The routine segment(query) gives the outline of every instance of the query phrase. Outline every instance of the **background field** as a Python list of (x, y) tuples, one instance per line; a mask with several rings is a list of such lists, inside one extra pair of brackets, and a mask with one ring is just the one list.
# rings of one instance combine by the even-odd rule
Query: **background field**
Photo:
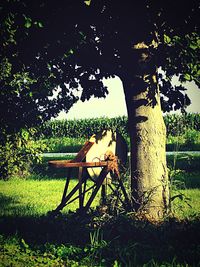
[[(105, 129), (109, 129), (116, 130), (122, 134), (126, 141), (129, 147), (130, 142), (129, 139), (128, 130), (127, 117), (108, 118), (83, 119), (75, 120), (56, 120), (48, 122), (37, 129), (37, 143), (39, 139), (41, 143), (46, 143), (48, 152), (77, 152), (88, 138), (90, 138), (93, 134)], [(170, 115), (164, 116), (164, 120), (166, 125), (167, 135), (167, 151), (181, 150), (182, 151), (200, 151), (200, 114), (196, 114), (176, 115)]]
[[(128, 135), (128, 128), (127, 119), (126, 115), (121, 117), (109, 118), (104, 117), (100, 118), (87, 119), (61, 120), (52, 120), (38, 127), (38, 131), (37, 135), (42, 138), (43, 137), (47, 138), (52, 137), (64, 137), (64, 136), (72, 138), (81, 138), (79, 137), (89, 138), (93, 134), (104, 129), (108, 129), (117, 130), (124, 136)], [(184, 134), (188, 129), (193, 130), (200, 131), (200, 114), (196, 113), (192, 113), (190, 114), (187, 113), (182, 115), (172, 114), (163, 116), (165, 123), (167, 132), (167, 136), (178, 136)]]

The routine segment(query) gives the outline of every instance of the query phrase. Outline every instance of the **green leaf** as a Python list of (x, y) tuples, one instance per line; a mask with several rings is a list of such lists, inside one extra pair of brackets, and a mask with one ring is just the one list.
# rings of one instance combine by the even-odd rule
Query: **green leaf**
[(192, 49), (195, 50), (198, 48), (198, 45), (194, 43), (192, 43), (188, 46)]
[(180, 37), (175, 35), (173, 38), (174, 43), (175, 42), (179, 42), (181, 38)]
[(200, 48), (200, 37), (197, 41), (197, 47)]
[(164, 34), (164, 42), (168, 44), (171, 42), (171, 39), (168, 35)]
[(43, 22), (38, 22), (38, 27), (42, 28), (43, 27), (44, 27), (42, 23)]
[(37, 21), (33, 23), (40, 28), (43, 28), (44, 27), (42, 22), (41, 21)]
[(90, 6), (91, 2), (91, 0), (88, 0), (83, 2), (88, 6)]
[(26, 129), (22, 129), (21, 131), (21, 135), (23, 139), (27, 141), (29, 138), (29, 133)]
[(29, 248), (28, 244), (26, 243), (24, 239), (21, 239), (21, 242), (25, 249), (26, 247), (26, 249)]
[(185, 80), (190, 81), (191, 80), (191, 76), (189, 74), (185, 74), (184, 76)]
[(25, 17), (25, 24), (24, 25), (26, 28), (30, 28), (32, 25), (32, 19), (30, 18)]

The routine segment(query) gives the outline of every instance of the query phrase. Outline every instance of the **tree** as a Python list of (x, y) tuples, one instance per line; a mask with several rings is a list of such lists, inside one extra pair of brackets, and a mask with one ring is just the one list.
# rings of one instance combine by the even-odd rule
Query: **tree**
[[(1, 59), (0, 68), (0, 83), (1, 89), (0, 93), (1, 109), (0, 125), (9, 133), (17, 132), (21, 127), (34, 126), (57, 115), (63, 105), (67, 111), (76, 100), (73, 94), (66, 87), (64, 83), (68, 78), (63, 79), (61, 71), (56, 66), (65, 57), (67, 58), (71, 52), (71, 48), (78, 40), (76, 35), (71, 42), (73, 32), (69, 29), (65, 29), (70, 33), (70, 38), (65, 38), (62, 44), (59, 40), (66, 34), (63, 28), (68, 28), (58, 21), (59, 14), (55, 14), (55, 22), (53, 14), (53, 4), (49, 2), (48, 7), (49, 9), (46, 15), (45, 7), (46, 9), (45, 1), (38, 1), (38, 5), (30, 1), (8, 1), (6, 0), (1, 2), (1, 14), (0, 25), (1, 29), (0, 48), (0, 55)], [(65, 89), (58, 94), (57, 98), (53, 98), (53, 92), (58, 85)], [(66, 67), (70, 72), (70, 65)], [(49, 15), (53, 16), (51, 21)], [(59, 28), (60, 32), (55, 28)]]
[[(1, 2), (0, 7), (0, 114), (0, 177), (6, 179), (17, 174), (21, 176), (26, 175), (32, 161), (39, 160), (39, 153), (45, 146), (33, 142), (35, 131), (34, 127), (57, 115), (59, 111), (63, 108), (67, 111), (77, 99), (73, 94), (71, 89), (66, 87), (65, 82), (67, 81), (70, 87), (74, 79), (63, 75), (63, 71), (57, 67), (60, 63), (64, 65), (63, 59), (69, 57), (72, 52), (71, 47), (76, 46), (80, 41), (82, 37), (70, 28), (74, 23), (73, 21), (67, 26), (63, 24), (62, 19), (63, 15), (59, 7), (54, 13), (54, 3), (49, 1), (38, 1), (36, 5), (33, 1), (6, 0)], [(54, 89), (58, 89), (58, 84), (62, 89), (58, 94), (57, 98), (53, 96)], [(72, 67), (68, 64), (66, 68), (68, 72), (72, 72)], [(71, 4), (68, 0), (68, 9), (71, 10)], [(45, 9), (48, 2), (48, 10)], [(75, 9), (73, 9), (72, 15), (74, 15)]]
[[(181, 86), (173, 88), (170, 82), (173, 75), (180, 75), (179, 79), (183, 82), (189, 79), (194, 79), (199, 86), (199, 75), (196, 60), (199, 47), (199, 38), (194, 31), (197, 31), (197, 19), (198, 7), (194, 1), (183, 5), (180, 1), (163, 3), (149, 1), (145, 1), (133, 5), (132, 1), (127, 1), (123, 4), (119, 1), (105, 1), (103, 6), (96, 1), (92, 1), (91, 7), (93, 14), (92, 22), (95, 21), (93, 28), (94, 29), (93, 40), (102, 59), (99, 69), (106, 68), (107, 74), (116, 75), (122, 80), (125, 94), (128, 113), (131, 144), (131, 165), (132, 195), (134, 204), (136, 211), (142, 208), (148, 218), (157, 219), (163, 216), (167, 208), (169, 199), (168, 181), (165, 152), (165, 127), (163, 122), (161, 110), (160, 95), (158, 84), (158, 67), (161, 67), (166, 73), (166, 79), (160, 74), (163, 85), (161, 91), (169, 99), (162, 98), (162, 105), (168, 110), (172, 108), (182, 108), (189, 103), (188, 97), (181, 92), (185, 89)], [(177, 10), (179, 11), (177, 18)]]
[[(168, 180), (165, 152), (165, 128), (162, 117), (161, 106), (166, 110), (182, 108), (190, 103), (183, 86), (172, 86), (171, 81), (173, 75), (179, 75), (180, 81), (193, 80), (199, 85), (199, 77), (197, 55), (199, 51), (198, 19), (199, 11), (197, 1), (188, 1), (184, 4), (180, 1), (168, 1), (164, 3), (149, 0), (133, 2), (129, 0), (125, 1), (92, 0), (90, 1), (60, 1), (58, 5), (51, 1), (38, 1), (37, 5), (25, 1), (19, 12), (19, 1), (14, 2), (15, 10), (10, 13), (21, 14), (26, 14), (23, 22), (29, 32), (17, 46), (17, 59), (20, 59), (21, 65), (17, 68), (28, 70), (32, 80), (37, 81), (29, 85), (33, 107), (32, 111), (44, 120), (56, 115), (59, 110), (64, 109), (68, 110), (76, 100), (74, 93), (80, 83), (82, 87), (81, 100), (86, 101), (93, 95), (97, 97), (103, 97), (108, 93), (101, 79), (117, 76), (122, 80), (127, 105), (131, 143), (131, 161), (132, 199), (135, 210), (139, 211), (148, 218), (156, 220), (162, 218), (167, 208), (169, 199)], [(52, 101), (48, 97), (56, 86), (60, 86), (58, 97)], [(160, 66), (165, 72), (165, 76), (157, 72)], [(25, 107), (21, 109), (28, 119), (29, 108), (24, 113)], [(161, 84), (159, 89), (158, 82), (160, 78)], [(8, 9), (12, 10), (9, 2)], [(16, 58), (12, 61), (16, 64)], [(16, 12), (16, 3), (18, 8)]]
[[(169, 199), (168, 179), (167, 172), (165, 152), (165, 127), (163, 122), (161, 110), (160, 95), (158, 84), (158, 67), (162, 67), (166, 72), (167, 79), (160, 75), (163, 83), (162, 91), (168, 99), (162, 98), (162, 104), (168, 111), (172, 108), (182, 108), (189, 103), (188, 97), (180, 92), (185, 89), (182, 86), (173, 88), (170, 82), (173, 74), (180, 74), (180, 81), (186, 81), (188, 76), (192, 78), (196, 77), (196, 83), (199, 84), (196, 60), (197, 46), (191, 47), (192, 39), (196, 39), (196, 45), (198, 37), (194, 32), (197, 24), (195, 12), (198, 10), (194, 2), (182, 6), (180, 1), (174, 3), (170, 2), (159, 4), (152, 1), (145, 1), (134, 5), (130, 0), (123, 4), (120, 2), (112, 2), (105, 1), (103, 5), (98, 5), (96, 1), (92, 1), (91, 6), (91, 10), (93, 4), (93, 20), (97, 21), (94, 28), (95, 34), (93, 40), (101, 54), (103, 68), (111, 75), (117, 75), (123, 82), (124, 90), (128, 112), (130, 136), (131, 140), (131, 164), (132, 194), (134, 205), (136, 210), (142, 210), (148, 218), (157, 219), (163, 216), (167, 208)], [(178, 20), (176, 11), (179, 7)], [(192, 66), (188, 69), (188, 63)], [(186, 46), (182, 46), (185, 42)], [(103, 69), (100, 65), (99, 69)]]

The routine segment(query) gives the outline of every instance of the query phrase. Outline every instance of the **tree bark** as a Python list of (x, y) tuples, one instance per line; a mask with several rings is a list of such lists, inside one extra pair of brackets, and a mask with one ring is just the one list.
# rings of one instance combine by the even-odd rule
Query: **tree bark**
[(131, 188), (133, 204), (135, 209), (141, 216), (146, 218), (149, 220), (157, 221), (162, 219), (167, 210), (169, 199), (169, 194), (168, 177), (166, 161), (166, 131), (162, 115), (158, 84), (156, 77), (156, 72), (155, 65), (152, 65), (152, 60), (149, 56), (147, 47), (142, 45), (135, 49), (134, 53), (135, 53), (134, 59), (137, 64), (137, 68), (131, 76), (123, 82), (128, 114), (129, 127), (131, 144)]

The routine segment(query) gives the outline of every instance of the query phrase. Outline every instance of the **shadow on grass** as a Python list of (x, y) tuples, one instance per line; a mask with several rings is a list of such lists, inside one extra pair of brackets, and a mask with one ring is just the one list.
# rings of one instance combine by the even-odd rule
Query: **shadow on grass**
[(130, 261), (142, 264), (153, 259), (159, 262), (171, 262), (176, 258), (178, 262), (186, 262), (194, 266), (198, 265), (200, 258), (200, 220), (196, 219), (192, 221), (184, 221), (180, 222), (173, 219), (170, 219), (159, 225), (154, 225), (150, 223), (130, 218), (124, 215), (123, 216), (103, 218), (98, 219), (94, 213), (83, 217), (81, 217), (74, 213), (70, 213), (66, 215), (59, 214), (57, 217), (46, 216), (36, 217), (4, 217), (0, 219), (0, 233), (9, 236), (17, 233), (19, 237), (24, 239), (28, 243), (33, 246), (38, 245), (41, 247), (47, 243), (60, 244), (70, 244), (84, 247), (90, 244), (90, 233), (95, 233), (99, 227), (103, 235), (96, 236), (97, 246), (104, 239), (107, 245), (104, 249), (100, 248), (102, 257), (112, 262), (116, 259), (122, 262)]
[[(188, 155), (190, 154), (184, 153), (186, 154), (171, 155), (167, 155), (167, 164), (170, 169), (177, 169), (182, 170), (188, 172), (200, 172), (200, 155), (196, 154)], [(175, 162), (175, 167), (174, 165)]]
[[(37, 208), (34, 206), (30, 204), (31, 205), (22, 205), (21, 201), (20, 201), (18, 196), (16, 195), (12, 197), (5, 196), (4, 194), (0, 193), (0, 214), (6, 214), (5, 219), (6, 217), (11, 218), (19, 218), (23, 215), (22, 214), (25, 216), (31, 214), (37, 214)], [(0, 216), (0, 223), (1, 223), (4, 217), (4, 215), (2, 216)], [(10, 216), (8, 215), (11, 214)]]
[(8, 207), (9, 205), (13, 203), (14, 198), (12, 197), (8, 197), (4, 195), (1, 193), (0, 194), (0, 210), (3, 210), (4, 207)]
[[(197, 144), (192, 143), (188, 144), (179, 144), (179, 151), (200, 151), (200, 144)], [(177, 145), (176, 143), (174, 144), (167, 144), (166, 146), (166, 150), (168, 151), (172, 151), (176, 150)]]
[(199, 189), (200, 187), (200, 172), (194, 172), (190, 173), (182, 171), (178, 171), (178, 172), (174, 174), (173, 178), (173, 182), (174, 182), (178, 185), (179, 189)]

